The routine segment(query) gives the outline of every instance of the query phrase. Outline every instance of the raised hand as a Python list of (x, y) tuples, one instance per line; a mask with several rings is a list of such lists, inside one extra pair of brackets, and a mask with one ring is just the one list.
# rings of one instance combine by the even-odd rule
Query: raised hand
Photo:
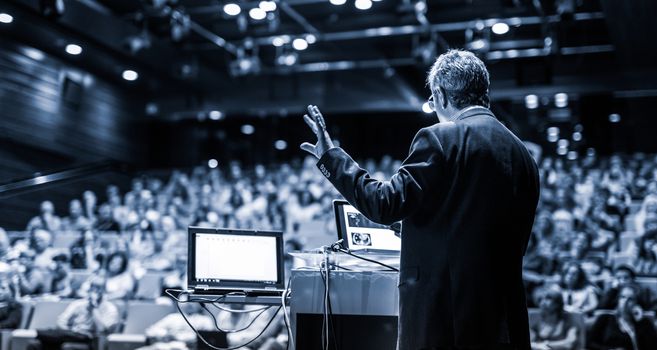
[(308, 108), (308, 114), (304, 114), (304, 120), (316, 135), (317, 141), (315, 145), (308, 142), (302, 143), (300, 147), (303, 150), (313, 155), (319, 159), (325, 152), (334, 147), (333, 143), (326, 129), (326, 125), (323, 117), (317, 106), (309, 105)]

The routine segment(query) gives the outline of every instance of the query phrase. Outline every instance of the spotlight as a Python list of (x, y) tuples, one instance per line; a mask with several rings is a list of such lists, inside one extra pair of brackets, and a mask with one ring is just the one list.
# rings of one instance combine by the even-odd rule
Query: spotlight
[(139, 76), (137, 72), (132, 70), (124, 70), (122, 74), (123, 79), (129, 81), (133, 81), (137, 80)]
[(208, 167), (212, 169), (216, 168), (218, 165), (218, 161), (215, 159), (210, 159), (208, 162)]
[(576, 151), (569, 151), (567, 154), (567, 159), (572, 160), (576, 160), (578, 157), (578, 155)]
[(281, 150), (281, 151), (286, 149), (287, 147), (287, 142), (283, 140), (277, 140), (274, 145), (277, 150)]
[(556, 135), (558, 136), (560, 132), (559, 128), (552, 126), (554, 127), (549, 127), (547, 130), (548, 135)]
[(356, 0), (355, 3), (354, 2), (356, 8), (360, 10), (367, 10), (371, 8), (372, 6), (372, 1), (370, 0)]
[(241, 9), (239, 5), (235, 3), (229, 3), (224, 5), (223, 10), (227, 15), (231, 16), (235, 16), (241, 13)]
[(273, 38), (272, 43), (274, 46), (279, 47), (284, 45), (285, 44), (285, 40), (281, 37), (280, 36), (278, 37)]
[(249, 15), (252, 19), (257, 20), (261, 20), (265, 18), (266, 18), (267, 14), (265, 11), (260, 8), (251, 8), (253, 9), (249, 10)]
[(311, 34), (307, 34), (309, 35), (306, 35), (305, 40), (306, 40), (308, 44), (312, 44), (316, 43), (317, 39), (315, 35)]
[(346, 2), (346, 0), (330, 0), (330, 3), (334, 5), (344, 5)]
[(219, 120), (223, 118), (223, 113), (220, 111), (214, 110), (209, 112), (209, 118), (212, 120)]
[(509, 30), (509, 25), (503, 22), (497, 22), (499, 23), (495, 23), (491, 28), (491, 29), (494, 34), (501, 35), (506, 34)]
[(28, 47), (25, 47), (23, 51), (25, 55), (37, 61), (42, 61), (45, 57), (45, 55), (40, 51), (36, 49)]
[(260, 1), (259, 6), (260, 9), (267, 12), (275, 11), (277, 7), (275, 1)]
[(568, 104), (568, 95), (565, 93), (558, 93), (554, 95), (555, 102), (555, 106), (559, 108), (563, 108), (567, 106)]
[(0, 23), (9, 24), (13, 22), (13, 16), (7, 13), (0, 13)]
[(81, 54), (83, 50), (82, 50), (81, 46), (74, 44), (68, 44), (65, 49), (66, 52), (71, 55), (77, 55)]
[(621, 118), (621, 116), (617, 113), (613, 113), (608, 116), (610, 123), (616, 123), (620, 122)]
[(241, 132), (246, 135), (252, 135), (255, 131), (255, 129), (253, 125), (248, 124), (244, 124), (241, 128)]
[(424, 102), (422, 106), (422, 110), (423, 112), (428, 114), (433, 112), (433, 110), (430, 106), (429, 102)]
[(527, 109), (534, 109), (538, 108), (538, 96), (533, 94), (532, 94), (525, 96), (525, 104)]
[(558, 147), (557, 150), (557, 154), (562, 156), (567, 154), (568, 150), (568, 148), (566, 147)]
[(574, 141), (578, 142), (582, 140), (582, 133), (577, 131), (573, 133), (572, 136), (573, 141)]
[(297, 38), (293, 40), (292, 44), (293, 48), (300, 51), (303, 50), (307, 49), (308, 45), (308, 43), (305, 39), (301, 38)]
[(569, 141), (566, 139), (559, 139), (557, 143), (558, 147), (563, 148), (567, 148), (569, 145)]
[(288, 53), (284, 53), (277, 56), (276, 61), (277, 65), (284, 66), (292, 66), (297, 63), (298, 58), (298, 54), (295, 52), (290, 52)]
[(548, 134), (547, 138), (548, 142), (555, 143), (553, 142), (557, 142), (559, 136), (556, 134)]

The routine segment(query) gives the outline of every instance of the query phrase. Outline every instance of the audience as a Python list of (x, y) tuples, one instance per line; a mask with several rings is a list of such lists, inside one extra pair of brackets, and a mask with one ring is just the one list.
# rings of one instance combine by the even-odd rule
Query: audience
[(37, 340), (31, 345), (31, 349), (41, 349), (48, 350), (61, 348), (63, 344), (67, 343), (86, 344), (90, 349), (93, 340), (100, 335), (106, 335), (115, 330), (119, 323), (119, 313), (117, 307), (105, 299), (105, 292), (106, 282), (104, 277), (100, 276), (96, 276), (91, 280), (89, 289), (86, 298), (73, 301), (58, 318), (56, 329), (37, 330)]
[(569, 315), (564, 310), (564, 304), (562, 296), (558, 291), (552, 290), (548, 290), (543, 293), (540, 299), (539, 304), (540, 313), (538, 322), (534, 322), (530, 327), (531, 346), (533, 350), (546, 350), (550, 349), (567, 350), (575, 349), (578, 343), (578, 332)]
[(19, 328), (22, 320), (22, 313), (23, 307), (21, 303), (16, 300), (15, 292), (11, 287), (9, 281), (8, 276), (1, 276), (0, 281), (0, 329), (14, 329)]
[(617, 306), (613, 314), (603, 314), (598, 317), (591, 329), (588, 339), (587, 347), (591, 349), (615, 349), (642, 350), (657, 349), (657, 331), (654, 324), (648, 318), (644, 317), (644, 313), (637, 300), (638, 292), (634, 286), (630, 285), (626, 285), (620, 289), (617, 302)]
[[(186, 277), (186, 228), (191, 225), (284, 230), (287, 250), (317, 246), (316, 241), (330, 241), (335, 234), (330, 201), (340, 196), (315, 168), (314, 160), (308, 159), (267, 167), (259, 164), (248, 170), (236, 162), (229, 163), (225, 169), (197, 167), (188, 172), (177, 171), (135, 177), (126, 193), (111, 183), (100, 196), (86, 190), (79, 199), (71, 197), (67, 216), (60, 219), (52, 202), (42, 201), (38, 215), (30, 220), (25, 233), (6, 233), (0, 229), (0, 273), (5, 272), (18, 301), (50, 295), (58, 297), (88, 296), (92, 280), (87, 281), (79, 288), (72, 287), (71, 269), (107, 277), (105, 300), (129, 299), (134, 297), (142, 275), (146, 272), (164, 272), (163, 287), (184, 288)], [(558, 314), (554, 308), (587, 314), (589, 324), (595, 322), (594, 310), (613, 309), (620, 316), (619, 294), (634, 292), (633, 303), (647, 312), (655, 311), (656, 303), (648, 288), (640, 288), (642, 277), (657, 277), (657, 157), (637, 155), (602, 158), (587, 156), (575, 161), (546, 157), (539, 162), (541, 193), (536, 218), (525, 257), (524, 274), (530, 307), (539, 307), (543, 321), (533, 331), (534, 348), (570, 348), (570, 327), (564, 327), (567, 313)], [(401, 163), (385, 156), (379, 163), (369, 160), (361, 163), (377, 178), (386, 179)], [(618, 329), (621, 335), (646, 333), (638, 321), (631, 322), (623, 321), (636, 328), (628, 333), (625, 326)], [(598, 344), (607, 344), (608, 339), (602, 339), (598, 331)], [(554, 287), (561, 296), (561, 305), (555, 298)]]
[[(196, 349), (197, 335), (188, 325), (180, 313), (177, 311), (166, 316), (162, 319), (148, 328), (145, 333), (150, 345), (145, 347), (139, 348), (139, 350), (182, 349)], [(208, 331), (215, 330), (212, 318), (207, 314), (199, 303), (182, 303), (180, 306), (188, 321), (199, 331)]]

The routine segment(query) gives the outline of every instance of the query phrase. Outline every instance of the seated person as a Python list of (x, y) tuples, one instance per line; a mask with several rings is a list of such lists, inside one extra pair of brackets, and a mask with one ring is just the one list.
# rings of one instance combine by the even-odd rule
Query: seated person
[(37, 331), (37, 340), (30, 344), (30, 349), (42, 349), (46, 350), (55, 349), (60, 349), (64, 343), (87, 344), (91, 349), (91, 344), (96, 336), (108, 334), (115, 330), (120, 320), (118, 310), (115, 305), (105, 299), (105, 293), (106, 279), (101, 276), (95, 276), (91, 282), (87, 297), (76, 301), (72, 302), (58, 318), (56, 329)]
[(15, 329), (19, 327), (22, 319), (22, 304), (17, 301), (13, 290), (11, 289), (8, 276), (0, 276), (0, 329)]
[(576, 326), (572, 322), (570, 316), (563, 309), (564, 305), (562, 296), (560, 292), (555, 290), (546, 290), (541, 296), (539, 300), (540, 316), (539, 321), (530, 326), (530, 336), (532, 349), (537, 350), (557, 349), (566, 350), (574, 349), (578, 343), (578, 334)]
[(563, 266), (561, 282), (559, 286), (564, 300), (564, 310), (569, 312), (580, 313), (589, 313), (596, 309), (598, 305), (598, 298), (596, 290), (589, 282), (585, 273), (579, 263), (575, 262), (568, 262)]
[(615, 349), (640, 350), (657, 349), (657, 331), (653, 323), (643, 315), (643, 310), (637, 301), (638, 290), (632, 285), (626, 285), (620, 289), (617, 303), (617, 307), (614, 314), (604, 314), (599, 316), (596, 320), (589, 333), (588, 337), (587, 348), (592, 349)]
[(636, 283), (635, 278), (636, 277), (634, 269), (628, 265), (620, 265), (615, 270), (613, 278), (608, 286), (606, 286), (602, 296), (598, 307), (602, 309), (616, 309), (619, 291), (623, 286), (632, 285), (636, 287), (639, 292), (637, 296), (637, 301), (643, 309), (652, 309), (651, 304), (651, 300), (650, 289), (642, 288)]
[[(139, 348), (140, 350), (175, 349), (195, 348), (197, 337), (196, 333), (192, 330), (178, 311), (176, 311), (166, 316), (162, 319), (146, 329), (145, 334), (150, 345), (145, 347)], [(197, 331), (206, 331), (215, 330), (213, 321), (209, 315), (205, 313), (199, 303), (190, 302), (180, 304), (181, 309), (189, 321)]]
[[(109, 300), (123, 299), (131, 297), (134, 291), (136, 283), (136, 280), (132, 272), (129, 268), (128, 256), (126, 252), (122, 251), (117, 251), (108, 256), (102, 264), (106, 266), (100, 268), (99, 272), (105, 274), (107, 278), (105, 297)], [(89, 280), (80, 287), (79, 295), (85, 296), (89, 287)]]
[(29, 249), (20, 252), (18, 259), (12, 262), (13, 271), (18, 285), (19, 293), (22, 296), (28, 295), (33, 296), (39, 295), (50, 292), (49, 283), (51, 277), (48, 270), (46, 269), (35, 266), (35, 252)]

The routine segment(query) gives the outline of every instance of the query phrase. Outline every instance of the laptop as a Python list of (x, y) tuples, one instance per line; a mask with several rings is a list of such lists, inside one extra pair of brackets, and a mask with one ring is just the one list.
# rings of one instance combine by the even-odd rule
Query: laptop
[(223, 294), (234, 292), (242, 292), (252, 296), (269, 295), (281, 295), (285, 289), (283, 251), (283, 239), (281, 231), (267, 231), (188, 227), (188, 288), (192, 290), (192, 295)]
[(390, 226), (376, 223), (368, 219), (354, 207), (344, 200), (334, 200), (333, 204), (337, 230), (338, 238), (343, 240), (343, 247), (347, 248), (353, 252), (388, 254), (399, 254), (401, 249), (401, 226), (398, 222)]

